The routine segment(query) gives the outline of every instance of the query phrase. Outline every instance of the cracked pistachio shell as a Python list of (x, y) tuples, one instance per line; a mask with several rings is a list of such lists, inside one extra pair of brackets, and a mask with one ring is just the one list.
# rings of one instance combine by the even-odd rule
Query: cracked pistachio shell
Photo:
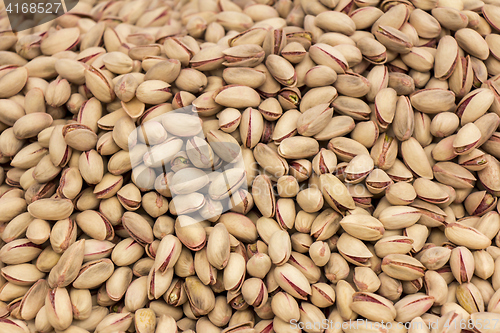
[(371, 216), (367, 215), (362, 215), (352, 214), (344, 217), (340, 222), (341, 227), (348, 233), (354, 237), (363, 240), (368, 241), (372, 241), (380, 239), (383, 235), (385, 230), (383, 224), (377, 219)]
[(342, 161), (348, 162), (352, 160), (355, 156), (360, 155), (365, 155), (363, 154), (369, 155), (367, 148), (360, 143), (352, 139), (344, 137), (335, 137), (329, 141), (328, 145), (328, 149), (332, 150), (336, 154), (338, 159)]
[(312, 60), (318, 64), (327, 66), (335, 70), (339, 74), (343, 74), (348, 68), (348, 64), (343, 54), (332, 46), (322, 43), (317, 43), (309, 48), (309, 54)]
[(354, 284), (355, 284), (358, 291), (370, 292), (374, 292), (378, 290), (381, 284), (380, 280), (375, 272), (371, 268), (367, 267), (355, 267), (354, 271), (353, 280)]
[(71, 302), (69, 294), (66, 288), (57, 288), (49, 290), (45, 299), (45, 306), (47, 318), (48, 322), (56, 329), (60, 330), (64, 330), (70, 326), (73, 320), (73, 315)]
[(255, 278), (246, 279), (241, 288), (242, 295), (246, 303), (253, 306), (257, 309), (264, 307), (268, 299), (268, 292), (266, 287), (264, 283), (261, 279)]
[(65, 287), (74, 281), (78, 275), (78, 273), (83, 262), (85, 245), (85, 240), (79, 240), (67, 248), (59, 259), (57, 263), (51, 270), (48, 277), (48, 283), (51, 288)]
[(425, 267), (416, 259), (407, 255), (399, 254), (389, 254), (383, 258), (381, 267), (383, 272), (392, 277), (404, 281), (411, 281), (420, 278), (424, 276), (424, 271)]
[(349, 262), (357, 266), (363, 266), (367, 267), (371, 265), (370, 260), (373, 256), (373, 255), (362, 241), (346, 233), (342, 234), (337, 243), (337, 248), (340, 254)]
[(261, 101), (258, 93), (252, 88), (247, 86), (239, 85), (229, 85), (221, 88), (215, 92), (214, 98), (215, 102), (221, 105), (226, 107), (239, 108), (254, 107), (258, 107)]
[(290, 137), (283, 140), (280, 144), (278, 148), (278, 154), (283, 157), (289, 159), (298, 159), (305, 158), (313, 156), (319, 152), (319, 145), (318, 141), (312, 138), (306, 137), (297, 137)]
[(455, 95), (452, 91), (436, 88), (431, 89), (427, 89), (419, 90), (410, 95), (410, 99), (413, 106), (417, 110), (425, 113), (434, 114), (447, 111), (453, 107), (455, 102)]
[(377, 320), (392, 321), (396, 316), (396, 310), (394, 306), (391, 301), (379, 295), (373, 293), (367, 292), (357, 292), (352, 295), (352, 302), (350, 306), (352, 310), (366, 318), (370, 320)]
[(243, 256), (237, 253), (231, 253), (229, 257), (228, 263), (224, 269), (223, 276), (224, 286), (226, 290), (231, 291), (239, 291), (244, 281), (245, 277), (246, 264)]
[(229, 259), (230, 251), (230, 235), (227, 229), (224, 224), (217, 224), (211, 232), (208, 238), (207, 245), (207, 258), (211, 265), (220, 270), (226, 266)]
[(297, 299), (301, 299), (306, 300), (308, 295), (311, 295), (311, 287), (307, 279), (302, 272), (293, 266), (287, 263), (279, 266), (274, 269), (274, 277), (279, 286), (285, 291)]
[(413, 225), (420, 219), (421, 215), (420, 211), (416, 208), (408, 206), (390, 206), (382, 210), (378, 218), (385, 228), (389, 230), (394, 229), (406, 228)]
[(252, 187), (252, 195), (254, 199), (255, 204), (264, 217), (273, 217), (275, 213), (276, 207), (276, 200), (272, 189), (272, 185), (270, 179), (265, 175), (258, 175), (254, 180)]
[(307, 136), (313, 136), (321, 132), (328, 124), (333, 114), (333, 109), (327, 104), (320, 104), (304, 111), (297, 120), (297, 131), (300, 135)]
[(289, 294), (282, 291), (277, 293), (272, 297), (271, 304), (272, 309), (275, 315), (279, 318), (285, 322), (289, 322), (292, 320), (300, 320), (300, 313), (298, 304), (294, 297)]
[(458, 155), (466, 154), (470, 152), (478, 146), (479, 141), (481, 138), (481, 132), (478, 128), (474, 123), (468, 123), (462, 127), (458, 132), (453, 142), (453, 148), (454, 152)]
[(412, 250), (413, 246), (413, 240), (408, 237), (404, 236), (386, 236), (377, 242), (374, 247), (376, 255), (382, 258), (387, 255), (397, 253), (402, 254), (406, 254)]
[(323, 194), (325, 201), (334, 209), (339, 212), (346, 211), (344, 210), (355, 209), (354, 201), (345, 186), (338, 178), (331, 174), (322, 174), (320, 177), (321, 186), (321, 190)]
[(433, 305), (434, 299), (432, 296), (429, 296), (422, 293), (415, 293), (417, 294), (408, 295), (403, 298), (394, 305), (398, 313), (395, 319), (398, 321), (408, 321), (423, 314)]
[(460, 246), (465, 246), (470, 249), (485, 249), (492, 244), (491, 243), (490, 239), (476, 229), (472, 227), (466, 225), (459, 222), (454, 222), (447, 225), (445, 229), (445, 234), (448, 239), (454, 243)]
[(478, 288), (472, 283), (464, 283), (457, 286), (456, 291), (456, 297), (459, 304), (469, 313), (484, 312), (484, 301), (480, 292)]
[(275, 265), (279, 266), (287, 262), (290, 256), (292, 249), (289, 233), (281, 229), (281, 231), (277, 231), (273, 233), (270, 239), (269, 244), (268, 252), (270, 257), (272, 261)]
[(234, 236), (239, 240), (243, 242), (247, 242), (252, 243), (257, 240), (257, 232), (256, 225), (246, 216), (241, 214), (229, 212), (221, 215), (219, 222), (223, 223), (226, 227), (230, 235)]
[(95, 288), (99, 286), (107, 280), (113, 274), (114, 268), (113, 262), (109, 259), (100, 259), (88, 262), (84, 264), (81, 268), (77, 278), (73, 282), (73, 287), (81, 289), (91, 289)]
[(428, 179), (432, 179), (433, 175), (432, 168), (422, 147), (418, 141), (413, 137), (401, 143), (401, 152), (403, 156), (404, 161), (409, 168), (416, 174), (421, 177)]

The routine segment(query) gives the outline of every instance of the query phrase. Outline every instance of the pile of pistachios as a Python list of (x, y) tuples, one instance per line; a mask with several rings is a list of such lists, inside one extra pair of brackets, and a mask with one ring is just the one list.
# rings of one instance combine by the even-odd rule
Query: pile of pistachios
[(35, 14), (21, 31), (11, 31), (5, 5), (0, 12), (0, 333), (432, 333), (500, 333), (500, 0), (81, 0), (71, 11), (50, 21)]

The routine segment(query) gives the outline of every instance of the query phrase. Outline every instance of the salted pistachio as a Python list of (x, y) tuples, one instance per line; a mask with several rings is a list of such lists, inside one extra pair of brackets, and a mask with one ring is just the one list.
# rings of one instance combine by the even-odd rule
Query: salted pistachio
[[(385, 193), (387, 199), (391, 204), (404, 206), (405, 205), (410, 205), (415, 199), (417, 195), (415, 190), (413, 186), (405, 182), (399, 182), (389, 185), (386, 189)], [(418, 178), (421, 179), (423, 178)]]
[(470, 250), (462, 246), (459, 246), (452, 250), (450, 258), (450, 267), (455, 278), (459, 283), (469, 283), (474, 273), (474, 259), (473, 255)]
[(450, 197), (448, 193), (437, 183), (423, 178), (419, 178), (414, 181), (413, 186), (418, 197), (421, 199), (430, 203), (437, 204), (444, 203), (448, 201)]
[(41, 146), (39, 143), (35, 142), (24, 147), (12, 158), (11, 165), (16, 168), (28, 169), (33, 167), (37, 165), (43, 157), (49, 153), (49, 150)]
[(62, 132), (65, 141), (67, 145), (74, 149), (82, 151), (87, 151), (95, 148), (97, 141), (97, 135), (88, 126), (81, 124), (68, 124), (63, 127)]
[(122, 224), (125, 229), (132, 238), (136, 241), (141, 244), (149, 244), (153, 242), (154, 238), (152, 229), (148, 222), (140, 215), (136, 213), (132, 212), (125, 212), (122, 217)]
[(356, 45), (362, 54), (364, 58), (369, 62), (376, 65), (379, 64), (384, 64), (387, 60), (387, 50), (385, 46), (377, 40), (373, 38), (368, 37), (364, 37), (357, 41)]
[(13, 265), (28, 262), (36, 258), (41, 251), (41, 248), (37, 245), (26, 239), (18, 239), (8, 243), (4, 245), (0, 251), (0, 255), (2, 258), (2, 262)]
[(456, 31), (455, 38), (460, 47), (466, 51), (469, 54), (482, 60), (487, 60), (489, 53), (489, 49), (487, 44), (483, 37), (479, 33), (472, 29), (468, 28), (463, 28)]
[(481, 232), (486, 236), (489, 238), (495, 236), (497, 232), (496, 231), (496, 230), (498, 226), (498, 220), (499, 214), (498, 216), (496, 212), (488, 212), (482, 216), (476, 226), (476, 229)]
[(375, 37), (386, 47), (390, 50), (403, 54), (411, 53), (412, 43), (410, 37), (403, 32), (391, 26), (379, 25), (374, 32)]
[(423, 250), (421, 256), (419, 256), (419, 259), (424, 266), (429, 269), (433, 270), (437, 270), (443, 267), (447, 263), (449, 259), (451, 254), (451, 250), (447, 248), (440, 246), (436, 246)]
[(496, 205), (496, 197), (493, 196), (485, 191), (478, 191), (470, 194), (466, 199), (464, 203), (466, 209), (469, 214), (474, 215), (480, 216), (494, 209)]
[(333, 113), (333, 109), (327, 104), (320, 104), (309, 109), (302, 113), (297, 120), (297, 131), (300, 135), (307, 136), (313, 136), (321, 132), (327, 126), (329, 121), (332, 117)]
[[(498, 313), (484, 312), (481, 313), (477, 312), (471, 314), (471, 320), (472, 320), (477, 323), (478, 328), (480, 326), (484, 327), (484, 323), (485, 323), (489, 320), (493, 321), (498, 319)], [(481, 332), (485, 332), (485, 329), (481, 328), (476, 329)]]
[(99, 259), (94, 261), (90, 261), (84, 264), (81, 268), (79, 273), (77, 277), (73, 282), (73, 287), (81, 289), (91, 289), (101, 285), (104, 282), (113, 274), (114, 268), (113, 262), (109, 259)]
[(224, 277), (223, 277), (225, 289), (229, 291), (238, 291), (241, 287), (244, 281), (245, 275), (245, 270), (246, 266), (245, 259), (239, 254), (235, 253), (231, 253), (229, 257), (228, 262), (224, 270)]
[(484, 302), (481, 294), (478, 288), (474, 284), (470, 283), (465, 283), (458, 286), (456, 290), (456, 295), (458, 303), (467, 311), (471, 314), (477, 312), (484, 312)]
[(273, 311), (277, 317), (286, 322), (290, 322), (292, 320), (299, 320), (300, 316), (299, 307), (297, 301), (291, 295), (287, 293), (282, 291), (277, 293), (272, 297), (271, 304)]
[(365, 178), (373, 169), (374, 163), (371, 157), (367, 154), (359, 154), (354, 157), (348, 164), (344, 171), (345, 179), (347, 183), (355, 184), (360, 182), (365, 179)]
[(62, 220), (70, 216), (73, 211), (73, 204), (70, 200), (64, 199), (56, 199), (49, 198), (45, 199), (40, 199), (28, 205), (28, 212), (33, 216), (40, 219), (47, 220)]
[(307, 298), (307, 295), (311, 295), (311, 289), (310, 285), (308, 281), (302, 272), (293, 266), (287, 263), (279, 266), (274, 269), (274, 277), (279, 286), (285, 291), (294, 297), (299, 299), (303, 299)]
[(408, 295), (403, 298), (394, 305), (396, 309), (397, 313), (396, 320), (408, 321), (425, 313), (432, 305), (435, 299), (431, 296), (426, 295), (422, 293), (415, 293), (417, 294)]
[(456, 244), (466, 246), (471, 249), (485, 249), (490, 245), (490, 241), (484, 234), (480, 233), (476, 228), (470, 227), (458, 222), (454, 223), (451, 223), (446, 226), (445, 231), (446, 237)]
[(384, 232), (384, 228), (381, 222), (377, 219), (373, 217), (369, 216), (358, 215), (348, 215), (341, 220), (340, 224), (344, 230), (353, 236), (360, 239), (370, 241), (379, 239), (383, 236)]
[(413, 78), (407, 74), (395, 72), (391, 72), (389, 75), (389, 79), (388, 86), (396, 91), (400, 95), (409, 95), (415, 91), (415, 86)]
[(340, 160), (348, 162), (352, 160), (355, 156), (360, 155), (368, 155), (368, 151), (365, 146), (355, 140), (343, 137), (336, 137), (331, 139), (328, 144), (328, 148), (334, 152)]
[(390, 321), (394, 320), (396, 316), (396, 310), (392, 302), (388, 300), (383, 297), (373, 293), (367, 292), (355, 292), (352, 297), (351, 309), (366, 318), (370, 320), (376, 320), (380, 319)]
[(115, 245), (111, 242), (107, 241), (102, 241), (91, 239), (87, 239), (85, 244), (84, 253), (84, 262), (104, 258), (110, 255)]
[(382, 128), (386, 128), (393, 121), (396, 110), (397, 94), (395, 90), (391, 88), (380, 89), (375, 98), (375, 116), (378, 123)]
[(348, 192), (345, 186), (338, 178), (331, 174), (323, 174), (320, 176), (321, 188), (322, 192), (326, 202), (334, 209), (339, 212), (354, 208), (354, 202), (352, 198)]
[(0, 95), (1, 98), (9, 98), (15, 95), (21, 91), (25, 85), (28, 79), (28, 69), (24, 67), (19, 67), (14, 69), (6, 74), (0, 78), (0, 88), (2, 89), (2, 93)]
[(207, 135), (207, 140), (216, 155), (226, 162), (232, 162), (238, 159), (239, 155), (241, 151), (238, 142), (231, 135), (218, 130), (211, 130)]
[(361, 75), (355, 73), (347, 73), (336, 76), (335, 84), (334, 85), (337, 90), (340, 94), (355, 98), (365, 96), (368, 92), (370, 87), (370, 83), (366, 78)]
[(187, 215), (181, 215), (177, 217), (175, 224), (175, 231), (177, 236), (182, 243), (188, 248), (193, 250), (197, 250), (203, 248), (206, 243), (206, 232), (200, 224), (193, 218)]
[(87, 210), (80, 213), (76, 216), (76, 221), (78, 225), (86, 234), (95, 239), (100, 240), (111, 240), (114, 236), (114, 230), (110, 222), (105, 216), (100, 213), (93, 210)]
[(481, 137), (481, 133), (477, 126), (472, 123), (468, 123), (462, 127), (458, 132), (453, 142), (453, 150), (457, 155), (466, 154), (470, 152), (475, 148), (476, 148), (479, 141)]
[(490, 254), (485, 250), (474, 251), (475, 275), (485, 280), (486, 280), (493, 275), (494, 271), (494, 261)]
[(365, 184), (367, 188), (371, 193), (376, 194), (382, 193), (389, 185), (393, 182), (386, 172), (381, 169), (374, 169), (367, 177), (365, 180)]
[(229, 212), (221, 215), (219, 221), (225, 225), (229, 233), (240, 241), (252, 243), (257, 240), (257, 232), (255, 224), (247, 216), (237, 213)]
[(412, 239), (406, 236), (386, 236), (381, 239), (375, 243), (374, 249), (376, 254), (381, 258), (382, 258), (390, 254), (407, 254), (412, 250), (414, 241)]
[(434, 175), (438, 181), (444, 184), (452, 186), (457, 189), (458, 188), (472, 188), (475, 182), (476, 178), (468, 171), (464, 168), (455, 163), (449, 162), (438, 162), (433, 167)]
[(73, 320), (73, 315), (71, 302), (69, 294), (66, 288), (57, 288), (53, 289), (50, 289), (47, 294), (45, 300), (45, 307), (46, 311), (47, 319), (52, 327), (59, 329), (64, 330), (70, 326)]
[(242, 286), (241, 292), (244, 299), (246, 303), (253, 306), (256, 308), (261, 308), (266, 304), (267, 300), (267, 289), (264, 283), (261, 279), (255, 278), (250, 278), (245, 281)]
[(357, 266), (370, 266), (369, 260), (373, 255), (362, 241), (358, 239), (353, 237), (346, 233), (341, 235), (338, 241), (337, 246), (339, 253), (349, 262)]
[(271, 74), (277, 81), (286, 86), (295, 86), (297, 79), (297, 74), (294, 67), (289, 61), (284, 58), (274, 54), (270, 54), (266, 60), (266, 66)]
[(242, 184), (246, 179), (246, 172), (244, 169), (234, 168), (235, 169), (230, 169), (223, 172), (214, 179), (211, 183), (208, 191), (211, 198), (215, 200), (219, 200), (224, 199), (233, 194)]
[(482, 184), (491, 194), (495, 195), (499, 192), (495, 184), (498, 178), (498, 172), (500, 169), (500, 163), (494, 158), (490, 155), (486, 155), (485, 158), (487, 162), (487, 166), (485, 168), (478, 172), (478, 177)]
[(396, 161), (397, 155), (397, 147), (396, 142), (393, 137), (386, 134), (382, 134), (377, 140), (373, 146), (371, 150), (370, 155), (374, 161), (374, 165), (383, 170), (388, 170), (393, 166)]
[(102, 333), (109, 332), (115, 330), (119, 330), (126, 329), (130, 326), (134, 318), (131, 312), (126, 311), (119, 313), (111, 313), (104, 316), (99, 323), (95, 327), (96, 332), (104, 332)]
[[(267, 31), (263, 28), (251, 28), (240, 33), (231, 38), (228, 42), (229, 46), (234, 46), (244, 44), (248, 44), (252, 43), (260, 45), (264, 40)], [(211, 26), (214, 27), (214, 32), (217, 25), (217, 23), (212, 23), (206, 28), (209, 30)], [(216, 42), (221, 38), (218, 38), (213, 40)], [(219, 37), (223, 37), (223, 34)], [(215, 32), (214, 35), (215, 37)]]
[(249, 107), (243, 112), (241, 116), (240, 126), (240, 135), (242, 139), (244, 147), (248, 148), (252, 148), (259, 142), (264, 130), (264, 125), (263, 118), (260, 112), (256, 109)]
[(229, 259), (230, 249), (229, 238), (229, 234), (224, 224), (217, 224), (211, 232), (207, 242), (207, 258), (211, 265), (212, 265), (217, 269), (222, 269), (226, 266)]
[(417, 260), (407, 255), (399, 254), (389, 254), (383, 258), (381, 267), (384, 272), (391, 277), (401, 280), (406, 281), (411, 281), (419, 278), (424, 276), (424, 271), (425, 267)]
[(96, 98), (102, 102), (107, 103), (112, 102), (115, 97), (114, 89), (114, 85), (112, 81), (99, 69), (89, 65), (89, 68), (85, 70), (85, 75), (86, 85)]
[(280, 177), (284, 175), (288, 172), (288, 164), (286, 161), (267, 145), (260, 143), (254, 147), (253, 154), (257, 162), (262, 168), (275, 177)]
[(316, 43), (309, 49), (309, 53), (312, 60), (318, 64), (327, 66), (335, 70), (338, 74), (342, 74), (346, 71), (348, 67), (348, 63), (343, 54), (333, 47), (327, 44), (321, 43)]
[(50, 242), (53, 249), (56, 253), (61, 253), (67, 250), (76, 240), (77, 227), (75, 222), (68, 218), (61, 220), (57, 221), (53, 226), (50, 235)]
[(435, 114), (441, 112), (447, 111), (454, 105), (455, 95), (452, 91), (447, 91), (443, 89), (436, 88), (432, 89), (425, 89), (417, 91), (410, 95), (410, 99), (413, 106), (414, 107), (421, 112)]
[(244, 44), (231, 47), (222, 51), (224, 55), (224, 60), (223, 65), (230, 67), (254, 67), (262, 62), (264, 58), (265, 53), (261, 46), (254, 44)]
[(404, 206), (390, 206), (382, 210), (378, 218), (382, 223), (386, 229), (397, 229), (409, 227), (414, 224), (420, 219), (421, 215), (420, 211), (414, 207)]
[(424, 178), (429, 179), (433, 179), (432, 169), (423, 149), (419, 142), (413, 137), (408, 140), (403, 142), (401, 146), (401, 151), (405, 162), (412, 171), (418, 175)]
[(323, 65), (319, 65), (313, 67), (307, 71), (304, 77), (304, 84), (311, 88), (328, 86), (336, 82), (337, 78), (337, 73), (331, 68), (327, 66)]
[(328, 263), (330, 256), (331, 252), (329, 247), (328, 244), (322, 241), (316, 241), (309, 246), (309, 255), (313, 261), (316, 265), (321, 267), (326, 265)]
[(251, 257), (247, 263), (247, 272), (252, 276), (260, 278), (264, 278), (270, 270), (272, 264), (271, 260), (267, 254), (263, 253), (257, 253)]
[(449, 87), (457, 96), (461, 98), (465, 96), (471, 89), (474, 81), (474, 75), (472, 67), (472, 63), (471, 59), (469, 55), (465, 56), (467, 57), (459, 56), (458, 63), (449, 80)]

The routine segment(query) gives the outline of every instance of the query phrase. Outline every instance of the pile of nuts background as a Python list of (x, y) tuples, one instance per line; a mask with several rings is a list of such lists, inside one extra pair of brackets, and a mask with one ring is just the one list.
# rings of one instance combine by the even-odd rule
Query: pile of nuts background
[[(354, 333), (431, 333), (422, 323), (433, 324), (432, 333), (469, 333), (500, 332), (500, 131), (500, 0), (82, 0), (70, 13), (17, 34), (11, 31), (4, 7), (0, 16), (0, 332), (273, 333)], [(410, 328), (371, 325), (380, 322), (411, 322)], [(340, 325), (360, 318), (356, 325)]]

